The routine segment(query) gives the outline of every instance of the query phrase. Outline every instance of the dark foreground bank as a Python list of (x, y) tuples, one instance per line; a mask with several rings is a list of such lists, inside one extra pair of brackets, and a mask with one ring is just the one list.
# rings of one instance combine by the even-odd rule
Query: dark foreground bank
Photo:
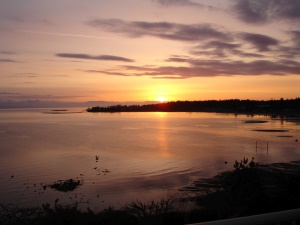
[(214, 177), (195, 181), (193, 185), (183, 188), (178, 195), (146, 203), (137, 201), (129, 203), (119, 209), (108, 208), (99, 212), (94, 212), (88, 208), (85, 210), (80, 210), (76, 204), (65, 206), (61, 205), (56, 202), (54, 205), (46, 204), (40, 207), (28, 208), (24, 208), (13, 205), (7, 205), (0, 204), (0, 225), (17, 224), (55, 225), (68, 224), (76, 225), (88, 224), (92, 225), (143, 224), (170, 224), (175, 225), (200, 222), (252, 215), (297, 208), (300, 208), (300, 161), (295, 161), (288, 163), (278, 163), (266, 165), (260, 165), (253, 160), (244, 159), (235, 162), (233, 170), (224, 172), (219, 174)]

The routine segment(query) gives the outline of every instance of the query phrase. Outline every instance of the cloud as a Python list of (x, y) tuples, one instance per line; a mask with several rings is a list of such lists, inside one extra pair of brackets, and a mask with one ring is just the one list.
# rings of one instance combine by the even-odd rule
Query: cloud
[[(84, 72), (93, 73), (104, 74), (114, 76), (138, 77), (145, 76), (146, 76), (159, 79), (183, 79), (188, 78), (184, 76), (180, 76), (180, 72), (175, 70), (180, 70), (176, 67), (162, 67), (132, 66), (122, 66), (121, 68), (109, 71), (97, 70), (87, 70)], [(185, 70), (181, 66), (181, 70)]]
[(186, 62), (189, 60), (186, 58), (176, 57), (172, 57), (165, 60), (167, 62)]
[(296, 21), (300, 21), (300, 0), (266, 0), (268, 1), (260, 0), (235, 0), (235, 5), (234, 3), (233, 9), (236, 14), (238, 18), (244, 22), (254, 24), (262, 24), (273, 21), (283, 20)]
[(224, 58), (234, 56), (244, 57), (251, 58), (261, 58), (265, 57), (264, 55), (253, 52), (253, 50), (249, 52), (248, 48), (246, 53), (244, 47), (242, 46), (246, 43), (244, 41), (240, 43), (231, 42), (217, 41), (211, 41), (197, 46), (193, 48), (190, 52), (190, 54), (199, 56), (203, 56), (213, 58)]
[(296, 30), (286, 32), (289, 38), (284, 40), (280, 40), (270, 36), (256, 33), (252, 33), (240, 32), (228, 34), (232, 37), (232, 40), (228, 41), (213, 40), (213, 41), (202, 42), (190, 49), (189, 53), (195, 56), (204, 57), (215, 59), (224, 60), (225, 58), (228, 60), (232, 60), (232, 57), (249, 58), (247, 59), (253, 58), (260, 59), (265, 58), (274, 60), (274, 56), (281, 59), (297, 59), (300, 55), (300, 31)]
[(119, 72), (114, 72), (99, 70), (86, 70), (83, 72), (94, 73), (105, 74), (109, 75), (124, 76), (132, 76), (125, 73)]
[[(280, 41), (272, 37), (266, 35), (251, 33), (246, 33), (245, 32), (241, 33), (231, 34), (232, 37), (234, 37), (233, 42), (229, 41), (220, 41), (216, 40), (203, 43), (193, 48), (190, 52), (191, 54), (201, 56), (201, 55), (205, 56), (217, 57), (221, 58), (235, 56), (251, 58), (261, 58), (269, 56), (266, 53), (270, 52), (274, 54), (279, 52), (278, 50), (281, 48)], [(251, 48), (248, 47), (249, 43), (253, 47)]]
[(22, 63), (22, 62), (10, 59), (0, 59), (0, 64), (2, 62), (15, 63)]
[[(211, 41), (203, 45), (201, 45), (195, 48), (201, 49), (200, 51), (196, 50), (193, 50), (191, 53), (195, 55), (207, 55), (215, 57), (227, 57), (227, 53), (232, 54), (235, 50), (235, 52), (239, 51), (236, 49), (239, 48), (241, 46), (240, 44), (223, 42), (224, 41)], [(205, 49), (205, 51), (202, 50)]]
[(218, 60), (190, 60), (190, 65), (196, 67), (205, 68), (209, 69), (214, 72), (214, 76), (231, 75), (292, 75), (290, 74), (300, 75), (300, 63), (296, 61), (290, 60), (291, 61), (283, 60), (274, 61), (268, 60), (255, 60), (250, 62), (240, 61), (227, 61), (229, 62)]
[(39, 77), (37, 74), (33, 73), (18, 73), (14, 75), (10, 75), (7, 77), (14, 77), (29, 78), (34, 78)]
[(154, 2), (163, 6), (191, 6), (204, 7), (204, 5), (199, 3), (194, 2), (190, 0), (151, 0)]
[(293, 42), (295, 46), (299, 46), (300, 48), (300, 31), (298, 30), (294, 30), (287, 33), (290, 35)]
[(56, 56), (66, 58), (86, 59), (91, 60), (96, 60), (113, 61), (131, 62), (134, 62), (134, 60), (122, 57), (109, 55), (105, 55), (93, 56), (85, 54), (81, 54), (67, 53), (57, 53)]
[(9, 92), (0, 92), (0, 95), (18, 95), (21, 93)]
[[(247, 33), (246, 32), (240, 33), (229, 32), (224, 28), (210, 24), (183, 24), (164, 22), (155, 22), (135, 21), (131, 22), (115, 19), (97, 19), (88, 21), (87, 24), (94, 27), (103, 29), (110, 32), (120, 33), (129, 37), (136, 38), (147, 36), (176, 41), (180, 41), (196, 43), (201, 43), (201, 47), (197, 46), (190, 52), (195, 55), (206, 54), (219, 57), (226, 57), (228, 54), (235, 55), (242, 57), (257, 57), (261, 58), (264, 56), (258, 53), (271, 51), (272, 47), (279, 47), (280, 41), (272, 37), (263, 34)], [(247, 43), (253, 46), (250, 52), (245, 52), (245, 48), (243, 48)]]
[(156, 79), (183, 79), (195, 77), (239, 76), (251, 76), (272, 75), (277, 76), (300, 75), (300, 61), (299, 63), (300, 49), (299, 41), (300, 35), (300, 31), (295, 30), (288, 33), (290, 40), (280, 40), (271, 36), (263, 34), (246, 32), (236, 32), (228, 31), (226, 28), (215, 26), (211, 24), (184, 24), (165, 22), (128, 21), (115, 19), (96, 19), (85, 22), (90, 26), (111, 32), (122, 34), (132, 38), (149, 37), (153, 37), (170, 40), (186, 42), (193, 45), (188, 52), (187, 56), (179, 56), (173, 55), (169, 58), (163, 60), (167, 66), (125, 66), (106, 71), (101, 70), (97, 71), (85, 71), (88, 72), (94, 72), (114, 76), (144, 76)]
[[(65, 96), (47, 95), (30, 95), (18, 93), (8, 92), (0, 92), (0, 100), (6, 100), (6, 101), (10, 100), (19, 101), (19, 100), (24, 101), (22, 100), (41, 101), (58, 100), (70, 98), (75, 98), (82, 97), (84, 96), (76, 95)], [(27, 82), (22, 82), (25, 83), (29, 83)]]
[(300, 75), (300, 64), (298, 61), (290, 60), (280, 60), (276, 61), (268, 60), (256, 60), (252, 61), (232, 60), (203, 60), (195, 58), (187, 58), (171, 57), (165, 61), (170, 62), (185, 63), (185, 66), (163, 66), (159, 67), (151, 66), (122, 66), (121, 68), (109, 71), (102, 71), (90, 70), (85, 72), (99, 73), (116, 76), (145, 76), (157, 79), (181, 79), (197, 77), (206, 77), (229, 76), (241, 75), (242, 76), (250, 76), (273, 75), (279, 76), (296, 75)]
[(134, 38), (149, 36), (164, 39), (177, 41), (194, 42), (210, 39), (223, 40), (230, 40), (231, 38), (228, 33), (221, 28), (221, 27), (210, 24), (189, 24), (191, 25), (166, 22), (150, 22), (138, 21), (128, 22), (123, 20), (115, 19), (95, 19), (86, 22), (87, 25), (97, 28), (100, 28), (110, 32), (118, 33)]
[(54, 24), (50, 21), (46, 19), (41, 18), (39, 19), (33, 19), (26, 16), (15, 15), (11, 15), (11, 16), (2, 17), (3, 19), (14, 22), (15, 23), (21, 23), (19, 24), (25, 23), (36, 24), (40, 24), (44, 26), (53, 26)]
[(226, 49), (224, 50), (229, 49), (234, 49), (240, 47), (240, 44), (229, 43), (220, 41), (212, 41), (208, 43), (207, 43), (205, 47), (208, 48), (223, 49), (221, 50)]
[(242, 33), (240, 35), (243, 40), (251, 44), (260, 52), (270, 51), (270, 47), (273, 46), (277, 46), (279, 45), (279, 41), (276, 39), (269, 36), (264, 35), (260, 34), (248, 33)]
[(204, 51), (198, 50), (194, 50), (190, 51), (190, 54), (198, 56), (208, 57), (213, 59), (214, 58), (219, 58), (219, 60), (223, 60), (220, 58), (228, 58), (233, 56), (237, 56), (243, 58), (263, 58), (267, 56), (263, 56), (265, 55), (255, 53), (247, 52), (242, 51), (237, 49), (227, 49), (226, 50), (214, 49), (212, 50), (208, 50)]
[(9, 55), (17, 54), (15, 52), (9, 51), (0, 51), (0, 54)]
[(24, 33), (38, 34), (43, 35), (59, 36), (68, 37), (72, 37), (83, 38), (100, 39), (112, 39), (110, 40), (114, 39), (110, 37), (98, 36), (83, 35), (77, 34), (61, 33), (45, 32), (29, 30), (15, 30), (13, 31)]
[(203, 4), (190, 0), (150, 0), (153, 2), (161, 6), (166, 7), (196, 7), (201, 9), (214, 10), (218, 10), (220, 9), (214, 6)]

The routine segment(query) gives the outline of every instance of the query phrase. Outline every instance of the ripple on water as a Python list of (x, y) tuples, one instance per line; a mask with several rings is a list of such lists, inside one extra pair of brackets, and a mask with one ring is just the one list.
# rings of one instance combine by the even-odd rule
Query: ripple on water
[(251, 131), (264, 132), (287, 132), (290, 130), (280, 129), (256, 129)]

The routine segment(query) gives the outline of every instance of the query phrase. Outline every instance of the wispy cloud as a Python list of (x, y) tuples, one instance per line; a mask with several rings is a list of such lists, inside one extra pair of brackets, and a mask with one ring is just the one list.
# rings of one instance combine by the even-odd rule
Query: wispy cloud
[[(21, 93), (7, 92), (0, 92), (0, 101), (25, 101), (23, 100), (32, 101), (52, 101), (71, 98), (79, 98), (84, 96), (76, 95), (61, 96), (55, 95), (36, 95), (34, 94), (30, 95)], [(29, 82), (23, 82), (26, 83), (31, 83)]]
[(9, 92), (0, 92), (0, 95), (18, 95), (21, 93)]
[(241, 46), (239, 45), (241, 44), (231, 43), (220, 41), (212, 41), (208, 43), (207, 43), (205, 47), (208, 48), (212, 48), (224, 50), (225, 49), (235, 49)]
[(294, 30), (287, 32), (291, 37), (292, 40), (294, 45), (298, 47), (300, 47), (300, 30)]
[(53, 35), (58, 36), (71, 37), (84, 38), (101, 39), (115, 39), (111, 37), (97, 36), (93, 36), (85, 35), (75, 34), (61, 33), (45, 32), (38, 31), (24, 30), (14, 30), (17, 32), (28, 33), (44, 35)]
[[(225, 60), (229, 62), (233, 61), (237, 57), (247, 62), (251, 62), (251, 60), (256, 60), (261, 59), (268, 60), (274, 62), (280, 61), (282, 63), (283, 61), (294, 60), (299, 63), (300, 51), (300, 46), (297, 40), (289, 39), (280, 41), (276, 39), (269, 36), (257, 34), (245, 33), (240, 33), (236, 35), (236, 40), (233, 42), (213, 41), (201, 44), (192, 48), (189, 52), (191, 55), (196, 56), (204, 60), (210, 59), (223, 61)], [(177, 62), (182, 60), (177, 58)]]
[[(280, 40), (271, 36), (257, 33), (241, 32), (232, 32), (223, 27), (219, 27), (209, 24), (183, 24), (164, 22), (128, 21), (113, 19), (98, 19), (88, 21), (87, 24), (94, 27), (111, 32), (118, 33), (129, 37), (136, 38), (147, 36), (175, 41), (180, 41), (195, 44), (188, 52), (187, 57), (174, 56), (164, 60), (167, 63), (173, 64), (159, 67), (155, 66), (126, 66), (108, 71), (86, 71), (89, 72), (98, 72), (102, 74), (121, 76), (146, 76), (157, 79), (182, 79), (196, 77), (205, 77), (228, 76), (240, 75), (242, 76), (279, 75), (283, 76), (292, 74), (296, 75), (300, 75), (300, 64), (298, 58), (300, 55), (300, 46), (299, 42), (300, 32), (296, 30), (288, 32), (290, 40)], [(174, 62), (180, 65), (181, 66), (174, 66)]]
[(289, 60), (291, 61), (281, 60), (276, 61), (270, 60), (255, 60), (250, 62), (244, 61), (229, 61), (229, 62), (217, 60), (211, 60), (207, 61), (203, 60), (199, 60), (190, 60), (189, 62), (192, 66), (210, 69), (216, 76), (221, 75), (288, 75), (293, 74), (300, 75), (300, 62)]
[(97, 70), (85, 70), (84, 72), (92, 73), (103, 74), (109, 75), (122, 76), (134, 76), (131, 74), (127, 74), (123, 72), (124, 73), (120, 72), (118, 72), (114, 71), (116, 72), (111, 71)]
[(296, 21), (300, 21), (300, 0), (269, 0), (265, 1), (261, 0), (235, 0), (235, 5), (234, 3), (233, 9), (239, 19), (247, 23), (257, 24), (261, 24), (273, 21), (283, 20)]
[(185, 58), (173, 57), (166, 60), (168, 62), (185, 63), (185, 66), (162, 66), (158, 67), (152, 66), (123, 66), (110, 71), (94, 70), (87, 70), (86, 72), (103, 74), (117, 76), (144, 76), (159, 79), (183, 79), (197, 77), (206, 77), (229, 76), (241, 75), (242, 76), (250, 76), (273, 75), (277, 76), (300, 75), (300, 64), (298, 61), (290, 60), (279, 60), (275, 61), (269, 60), (257, 60), (251, 61), (233, 60), (229, 61), (215, 60), (206, 60), (194, 58)]
[(279, 41), (276, 39), (266, 35), (249, 33), (242, 33), (240, 35), (243, 40), (250, 43), (251, 44), (260, 52), (269, 51), (271, 46), (277, 46), (279, 45)]
[(179, 69), (179, 67), (156, 67), (138, 66), (122, 66), (121, 68), (113, 70), (106, 71), (98, 70), (87, 70), (84, 72), (103, 74), (114, 76), (138, 77), (146, 76), (148, 77), (160, 79), (175, 79), (175, 78), (179, 79), (183, 79), (188, 78), (188, 74), (186, 72), (185, 76), (181, 76), (180, 70), (184, 73), (183, 70), (185, 70), (184, 67), (180, 67), (182, 69)]
[(166, 7), (196, 7), (196, 8), (212, 10), (218, 9), (217, 7), (209, 5), (204, 4), (190, 0), (150, 0), (153, 2), (161, 6)]
[(66, 58), (86, 59), (91, 60), (96, 60), (113, 61), (131, 62), (134, 62), (134, 60), (122, 57), (109, 55), (103, 55), (93, 56), (86, 54), (67, 53), (57, 53), (56, 56)]
[(0, 51), (0, 54), (7, 55), (13, 55), (17, 53), (10, 51), (9, 51)]
[(10, 59), (0, 59), (0, 62), (13, 63), (23, 63), (23, 62)]
[[(137, 38), (145, 36), (149, 36), (163, 39), (196, 43), (201, 43), (201, 47), (206, 49), (211, 48), (215, 48), (215, 53), (218, 53), (221, 57), (224, 53), (224, 51), (229, 51), (243, 57), (261, 57), (258, 53), (263, 52), (270, 51), (272, 47), (277, 47), (280, 45), (280, 41), (270, 36), (261, 34), (241, 32), (229, 32), (226, 28), (209, 24), (183, 24), (164, 22), (127, 21), (115, 19), (95, 19), (87, 22), (88, 25), (105, 30), (110, 32), (119, 33), (133, 38)], [(253, 52), (247, 53), (240, 50), (245, 44), (250, 44), (257, 52), (257, 53)], [(298, 33), (294, 32), (292, 35), (297, 38)], [(240, 43), (235, 43), (236, 40)]]
[(154, 2), (160, 5), (165, 6), (190, 6), (205, 7), (205, 5), (200, 3), (197, 3), (193, 1), (189, 0), (151, 0)]
[(119, 33), (129, 37), (136, 38), (146, 36), (156, 37), (158, 38), (177, 41), (193, 42), (197, 42), (208, 39), (227, 40), (231, 38), (229, 35), (222, 27), (210, 24), (189, 24), (191, 25), (166, 22), (156, 22), (134, 21), (130, 22), (118, 19), (94, 19), (86, 22), (87, 25), (97, 28), (103, 29), (110, 32)]
[(20, 78), (36, 78), (40, 76), (34, 73), (17, 73), (13, 75), (9, 75), (6, 77), (8, 77), (15, 78), (13, 77)]
[(38, 24), (42, 24), (44, 26), (53, 26), (53, 23), (50, 21), (46, 19), (41, 18), (39, 19), (34, 19), (26, 16), (14, 15), (10, 15), (12, 16), (3, 17), (3, 19), (17, 23), (23, 23)]
[(234, 43), (221, 41), (212, 41), (199, 45), (194, 48), (189, 52), (194, 55), (200, 55), (198, 56), (204, 55), (207, 57), (211, 56), (212, 57), (216, 57), (221, 58), (226, 57), (228, 53), (231, 54), (237, 54), (238, 50), (239, 52), (238, 48), (241, 47), (241, 44)]
[(230, 57), (237, 56), (241, 58), (262, 58), (266, 57), (265, 55), (256, 53), (248, 52), (243, 51), (238, 49), (232, 48), (234, 49), (218, 49), (220, 48), (204, 50), (198, 50), (197, 48), (190, 51), (190, 54), (197, 56), (201, 56), (206, 58), (224, 60), (224, 58), (228, 58), (229, 59)]

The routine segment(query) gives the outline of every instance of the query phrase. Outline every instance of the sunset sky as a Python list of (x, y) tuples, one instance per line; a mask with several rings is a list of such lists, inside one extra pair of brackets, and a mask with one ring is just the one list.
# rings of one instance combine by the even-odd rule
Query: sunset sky
[(300, 97), (300, 0), (120, 0), (0, 0), (0, 101), (25, 101), (29, 100), (78, 102), (85, 101), (130, 101), (181, 100), (231, 99), (231, 98), (263, 100)]

